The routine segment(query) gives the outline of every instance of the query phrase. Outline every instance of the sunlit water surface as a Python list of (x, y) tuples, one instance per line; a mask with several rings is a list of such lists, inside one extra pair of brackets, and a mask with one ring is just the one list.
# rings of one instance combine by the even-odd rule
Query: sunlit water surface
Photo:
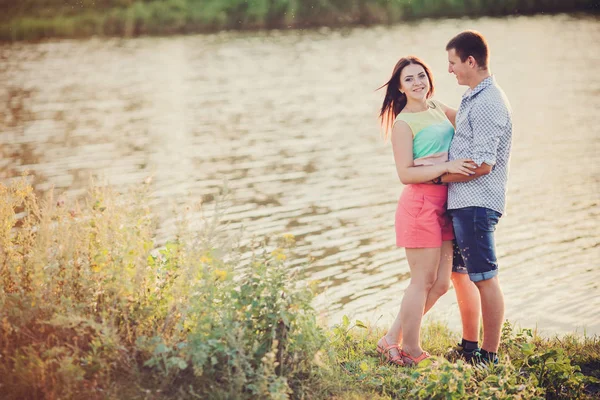
[[(398, 57), (414, 53), (430, 64), (435, 74), (437, 99), (456, 107), (464, 90), (446, 70), (445, 42), (462, 29), (477, 28), (489, 38), (492, 70), (514, 107), (514, 136), (507, 210), (496, 232), (507, 319), (549, 334), (577, 331), (600, 335), (600, 293), (599, 166), (600, 26), (596, 17), (561, 15), (499, 19), (425, 21), (388, 27), (260, 33), (238, 33), (160, 38), (65, 41), (0, 46), (0, 179), (5, 182), (29, 169), (38, 192), (54, 187), (72, 197), (81, 196), (93, 174), (120, 188), (133, 187), (152, 175), (152, 197), (161, 222), (160, 236), (168, 238), (174, 223), (164, 210), (177, 210), (184, 202), (204, 200), (210, 210), (212, 196), (227, 182), (232, 194), (224, 217), (233, 231), (243, 225), (246, 239), (291, 233), (297, 236), (294, 265), (307, 265), (307, 279), (320, 281), (325, 290), (314, 303), (328, 323), (337, 323), (343, 314), (386, 326), (396, 314), (409, 275), (404, 250), (395, 248), (394, 211), (402, 187), (396, 175), (390, 145), (382, 140), (376, 118), (384, 93), (373, 91), (387, 80)], [(442, 320), (458, 331), (461, 322), (452, 289), (434, 308), (428, 318)]]

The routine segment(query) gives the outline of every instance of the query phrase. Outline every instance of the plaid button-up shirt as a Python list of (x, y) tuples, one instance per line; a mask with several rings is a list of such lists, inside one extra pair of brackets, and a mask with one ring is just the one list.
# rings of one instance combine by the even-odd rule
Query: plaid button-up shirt
[(469, 89), (463, 96), (456, 118), (456, 131), (449, 150), (449, 159), (472, 158), (479, 167), (483, 163), (493, 166), (490, 173), (467, 182), (449, 183), (448, 196), (448, 209), (455, 209), (473, 206), (484, 207), (504, 214), (509, 160), (512, 136), (512, 111), (503, 90), (496, 84), (494, 77), (489, 76), (473, 89)]

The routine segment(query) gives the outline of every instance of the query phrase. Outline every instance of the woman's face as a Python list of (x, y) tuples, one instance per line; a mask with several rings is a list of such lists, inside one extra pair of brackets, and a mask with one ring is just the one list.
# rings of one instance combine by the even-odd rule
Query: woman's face
[(418, 64), (410, 64), (402, 69), (400, 76), (400, 90), (406, 94), (407, 98), (419, 101), (423, 101), (426, 97), (430, 89), (430, 84), (429, 79), (423, 67)]

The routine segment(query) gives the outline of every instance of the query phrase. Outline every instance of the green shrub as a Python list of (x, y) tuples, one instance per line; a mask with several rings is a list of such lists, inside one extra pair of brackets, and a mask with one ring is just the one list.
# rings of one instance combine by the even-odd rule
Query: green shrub
[[(519, 369), (521, 374), (529, 376), (535, 386), (545, 388), (547, 397), (553, 399), (567, 399), (584, 397), (586, 384), (600, 382), (595, 377), (586, 376), (581, 373), (581, 366), (573, 365), (571, 360), (562, 347), (542, 339), (535, 337), (531, 329), (523, 329), (515, 331), (511, 324), (507, 322), (503, 325), (502, 347), (507, 353), (511, 354), (512, 364)], [(589, 345), (588, 351), (595, 348), (596, 357), (600, 348), (596, 340)]]
[(177, 238), (156, 251), (153, 239), (155, 225), (143, 189), (128, 196), (118, 194), (106, 188), (94, 187), (82, 203), (69, 205), (51, 196), (39, 204), (31, 187), (22, 180), (8, 186), (0, 185), (0, 304), (3, 311), (0, 328), (0, 394), (7, 399), (34, 398), (85, 398), (91, 393), (122, 393), (123, 386), (133, 398), (153, 389), (181, 398), (219, 393), (226, 397), (253, 398), (283, 398), (293, 391), (297, 393), (304, 391), (313, 373), (313, 358), (326, 340), (310, 305), (312, 293), (286, 265), (287, 251), (294, 239), (288, 236), (263, 245), (250, 260), (242, 261), (238, 252), (220, 236), (218, 220), (208, 221), (200, 232), (194, 233), (181, 222)]

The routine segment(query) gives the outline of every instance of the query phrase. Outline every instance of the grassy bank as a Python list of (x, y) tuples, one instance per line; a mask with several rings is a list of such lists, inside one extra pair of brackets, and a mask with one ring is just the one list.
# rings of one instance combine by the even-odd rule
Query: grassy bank
[(176, 33), (211, 32), (226, 29), (241, 29), (302, 28), (318, 26), (341, 26), (362, 24), (389, 23), (428, 17), (494, 16), (502, 15), (586, 11), (598, 12), (598, 6), (595, 0), (574, 0), (570, 1), (548, 0), (326, 0), (107, 0), (100, 1), (89, 0), (0, 0), (0, 41), (33, 40), (52, 37), (122, 36), (159, 35)]
[(443, 356), (459, 337), (438, 324), (426, 327), (424, 346), (437, 358), (437, 364), (425, 364), (416, 369), (397, 368), (381, 362), (374, 351), (374, 344), (383, 331), (346, 318), (332, 329), (321, 327), (310, 304), (314, 290), (288, 265), (289, 249), (295, 242), (290, 234), (252, 245), (253, 256), (243, 258), (234, 239), (228, 235), (215, 217), (205, 220), (201, 228), (190, 229), (185, 223), (199, 218), (181, 214), (177, 236), (158, 250), (153, 241), (154, 226), (145, 187), (123, 196), (106, 188), (92, 187), (85, 199), (77, 203), (50, 196), (41, 201), (23, 180), (7, 186), (0, 185), (0, 398), (7, 399), (285, 399), (351, 399), (376, 398), (470, 399), (487, 398), (501, 399), (588, 398), (597, 395), (600, 370), (600, 338), (567, 336), (551, 339), (538, 337), (530, 330), (516, 330), (507, 323), (503, 333), (500, 365), (484, 372)]

